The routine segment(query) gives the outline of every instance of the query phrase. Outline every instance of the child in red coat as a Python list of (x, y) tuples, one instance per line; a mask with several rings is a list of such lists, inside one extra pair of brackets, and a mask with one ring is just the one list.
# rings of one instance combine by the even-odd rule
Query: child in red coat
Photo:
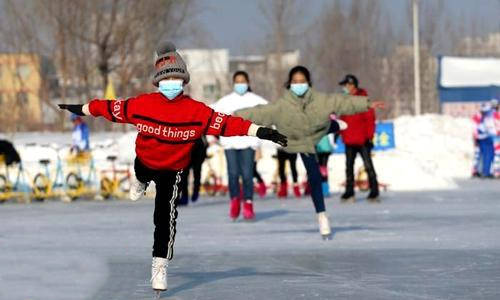
[(259, 126), (241, 118), (216, 112), (204, 104), (183, 94), (183, 86), (189, 83), (190, 77), (184, 62), (172, 43), (166, 42), (159, 46), (156, 55), (153, 83), (160, 91), (142, 95), (124, 100), (94, 100), (84, 105), (73, 105), (59, 104), (60, 109), (66, 109), (78, 115), (84, 115), (97, 117), (101, 116), (113, 122), (133, 124), (137, 129), (135, 169), (137, 181), (133, 183), (130, 195), (132, 200), (137, 200), (143, 195), (149, 182), (154, 180), (156, 187), (154, 222), (155, 227), (154, 234), (152, 273), (152, 288), (158, 291), (167, 290), (167, 262), (172, 259), (177, 217), (176, 203), (179, 196), (179, 187), (182, 170), (189, 165), (191, 151), (196, 140), (204, 135), (225, 136), (236, 136), (249, 135), (273, 141), (283, 146), (287, 144), (287, 138), (275, 130)]

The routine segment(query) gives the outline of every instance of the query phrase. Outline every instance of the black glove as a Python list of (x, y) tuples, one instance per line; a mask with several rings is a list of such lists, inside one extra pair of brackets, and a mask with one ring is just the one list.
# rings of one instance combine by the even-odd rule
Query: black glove
[(81, 104), (58, 104), (58, 107), (61, 109), (65, 109), (77, 115), (81, 116), (85, 116), (85, 115), (82, 110), (83, 105)]
[(270, 128), (262, 127), (261, 127), (257, 130), (256, 135), (258, 138), (272, 141), (280, 145), (281, 146), (286, 147), (287, 145), (287, 137), (281, 134), (276, 130)]

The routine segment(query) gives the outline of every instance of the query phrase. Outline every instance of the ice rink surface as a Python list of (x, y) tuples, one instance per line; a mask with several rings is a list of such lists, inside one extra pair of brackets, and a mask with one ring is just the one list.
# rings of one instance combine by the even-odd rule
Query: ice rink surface
[[(161, 294), (161, 299), (454, 299), (500, 299), (500, 182), (496, 180), (468, 180), (459, 182), (459, 190), (415, 192), (384, 192), (381, 204), (371, 204), (361, 201), (353, 205), (339, 205), (338, 193), (327, 199), (327, 209), (331, 218), (334, 236), (332, 241), (322, 241), (318, 232), (313, 206), (309, 198), (281, 200), (270, 198), (256, 201), (257, 222), (230, 222), (227, 216), (229, 202), (224, 198), (203, 198), (193, 206), (180, 208), (174, 258), (169, 267), (169, 290)], [(93, 299), (154, 299), (149, 281), (151, 257), (153, 200), (147, 199), (134, 203), (127, 201), (79, 201), (67, 204), (56, 201), (28, 204), (7, 203), (0, 205), (0, 299)], [(357, 194), (362, 201), (365, 194)]]

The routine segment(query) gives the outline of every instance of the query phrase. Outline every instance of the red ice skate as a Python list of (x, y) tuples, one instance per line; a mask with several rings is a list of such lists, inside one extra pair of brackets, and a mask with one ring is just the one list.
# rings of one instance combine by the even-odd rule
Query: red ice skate
[(282, 182), (280, 185), (279, 190), (277, 194), (278, 197), (281, 198), (286, 198), (288, 194), (287, 192), (288, 186), (287, 187), (287, 182)]
[(309, 182), (306, 181), (304, 184), (304, 195), (311, 195), (311, 187), (309, 183)]
[(255, 214), (253, 208), (253, 202), (250, 200), (246, 200), (243, 204), (243, 216), (245, 220), (254, 220), (255, 218)]
[(240, 211), (241, 200), (237, 197), (233, 197), (230, 202), (230, 210), (229, 214), (230, 218), (234, 221), (235, 220), (239, 217)]
[(293, 186), (293, 190), (294, 194), (297, 198), (300, 198), (301, 196), (300, 188), (298, 184), (294, 184)]
[(262, 183), (258, 183), (257, 190), (258, 193), (261, 198), (265, 197), (266, 193), (266, 188), (267, 190), (265, 183), (261, 182)]

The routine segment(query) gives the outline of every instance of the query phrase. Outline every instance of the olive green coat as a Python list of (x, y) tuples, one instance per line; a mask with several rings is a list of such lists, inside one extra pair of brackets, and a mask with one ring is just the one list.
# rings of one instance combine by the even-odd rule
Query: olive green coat
[(269, 126), (275, 125), (277, 130), (288, 137), (288, 145), (284, 150), (290, 153), (315, 153), (315, 146), (323, 136), (327, 133), (330, 123), (329, 115), (333, 113), (341, 115), (353, 114), (369, 110), (370, 102), (367, 97), (338, 94), (325, 94), (309, 89), (303, 97), (299, 97), (287, 89), (285, 93), (279, 100), (267, 105), (262, 105), (237, 111), (235, 115), (251, 120), (258, 125)]

